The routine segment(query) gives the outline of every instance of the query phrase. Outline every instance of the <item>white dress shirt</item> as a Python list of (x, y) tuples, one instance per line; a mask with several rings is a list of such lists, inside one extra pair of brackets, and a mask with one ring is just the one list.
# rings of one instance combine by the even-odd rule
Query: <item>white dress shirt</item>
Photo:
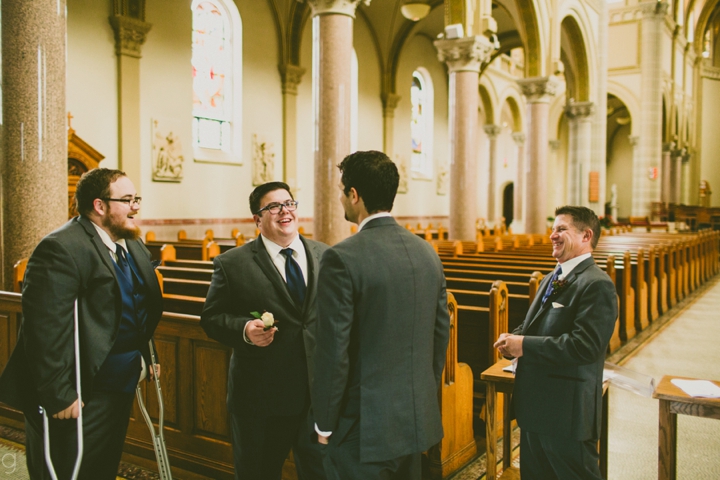
[(358, 232), (361, 231), (364, 226), (370, 221), (377, 218), (388, 217), (392, 217), (391, 213), (387, 211), (382, 211), (384, 212), (379, 212), (372, 214), (367, 217), (359, 224), (358, 228)]
[(591, 257), (593, 253), (586, 253), (573, 258), (561, 264), (559, 264), (562, 268), (562, 274), (558, 276), (558, 280), (564, 280), (576, 266), (586, 259)]

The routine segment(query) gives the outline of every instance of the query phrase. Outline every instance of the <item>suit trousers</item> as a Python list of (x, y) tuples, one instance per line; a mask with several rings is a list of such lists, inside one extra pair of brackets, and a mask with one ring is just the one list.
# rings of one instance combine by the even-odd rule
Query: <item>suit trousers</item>
[[(134, 393), (112, 392), (94, 392), (83, 408), (83, 455), (79, 476), (79, 480), (115, 480), (122, 453), (134, 397)], [(51, 456), (58, 479), (71, 478), (77, 455), (77, 426), (76, 419), (61, 420), (49, 418)], [(41, 414), (36, 411), (25, 413), (27, 467), (32, 480), (49, 480), (51, 477), (45, 462), (43, 436), (43, 419)]]
[(599, 455), (597, 449), (597, 440), (580, 441), (562, 437), (526, 432), (521, 430), (520, 457), (520, 472), (523, 480), (574, 480), (602, 480), (599, 468)]
[(255, 412), (244, 412), (242, 416), (230, 408), (231, 429), (236, 480), (280, 480), (284, 462), (292, 447), (294, 460), (299, 480), (326, 480), (323, 465), (323, 454), (320, 445), (311, 441), (314, 437), (314, 422), (309, 418), (307, 407), (301, 415), (283, 416), (262, 416)]
[(329, 480), (420, 480), (422, 471), (421, 466), (421, 452), (379, 462), (360, 462), (360, 423), (357, 419), (346, 435), (334, 442), (331, 435), (329, 445), (325, 447), (325, 471)]

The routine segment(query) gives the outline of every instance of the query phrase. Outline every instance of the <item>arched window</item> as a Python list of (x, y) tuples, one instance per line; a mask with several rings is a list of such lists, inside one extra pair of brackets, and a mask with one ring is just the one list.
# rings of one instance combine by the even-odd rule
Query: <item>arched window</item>
[(193, 0), (191, 6), (193, 19), (192, 28), (193, 122), (192, 126), (194, 158), (201, 161), (214, 161), (240, 163), (241, 141), (241, 67), (242, 37), (240, 16), (234, 2), (221, 0)]
[(410, 92), (411, 108), (411, 170), (414, 178), (432, 179), (433, 174), (433, 160), (432, 156), (433, 146), (433, 89), (429, 74), (425, 69), (419, 68), (413, 72)]

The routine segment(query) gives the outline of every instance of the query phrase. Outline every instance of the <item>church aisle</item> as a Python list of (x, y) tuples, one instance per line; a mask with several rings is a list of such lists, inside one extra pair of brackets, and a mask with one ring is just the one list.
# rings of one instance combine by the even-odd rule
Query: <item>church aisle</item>
[[(671, 375), (720, 380), (720, 316), (720, 278), (716, 277), (670, 312), (671, 317), (661, 325), (651, 327), (642, 334), (653, 337), (636, 352), (621, 363), (625, 367), (653, 377), (657, 384), (664, 375)], [(611, 387), (609, 414), (609, 441), (608, 478), (612, 480), (621, 479), (658, 479), (658, 400), (642, 397), (623, 390)], [(678, 430), (677, 477), (681, 479), (720, 479), (720, 421), (678, 414)]]

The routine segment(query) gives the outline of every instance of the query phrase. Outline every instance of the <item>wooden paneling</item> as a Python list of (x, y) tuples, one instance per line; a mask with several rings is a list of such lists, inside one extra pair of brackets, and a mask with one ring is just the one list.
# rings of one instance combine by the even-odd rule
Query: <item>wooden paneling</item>
[(229, 358), (228, 349), (216, 343), (196, 341), (194, 345), (193, 365), (194, 391), (194, 426), (193, 433), (225, 440), (229, 440), (229, 433), (226, 403), (226, 394), (218, 394), (227, 391), (225, 386), (227, 381)]

